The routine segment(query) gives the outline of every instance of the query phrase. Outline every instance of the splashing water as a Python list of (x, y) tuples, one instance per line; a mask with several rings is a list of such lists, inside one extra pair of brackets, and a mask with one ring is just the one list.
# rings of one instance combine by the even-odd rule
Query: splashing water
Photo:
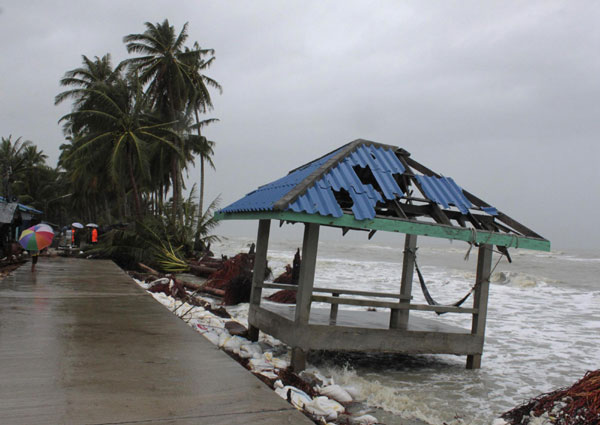
[[(484, 352), (481, 370), (465, 370), (465, 356), (437, 355), (388, 355), (315, 353), (308, 360), (324, 374), (333, 376), (337, 383), (355, 386), (361, 391), (366, 406), (383, 409), (386, 413), (378, 418), (389, 425), (400, 424), (405, 419), (417, 419), (430, 424), (489, 424), (503, 412), (538, 394), (571, 384), (587, 371), (600, 368), (600, 254), (564, 252), (543, 253), (520, 250), (513, 252), (513, 264), (501, 261), (491, 278)], [(382, 292), (398, 292), (403, 248), (371, 243), (352, 243), (320, 241), (315, 286), (358, 289)], [(462, 259), (466, 250), (455, 245), (421, 247), (418, 252), (419, 264), (431, 294), (440, 303), (456, 302), (472, 287), (475, 277), (475, 254), (467, 264)], [(275, 275), (279, 274), (290, 260), (301, 241), (271, 243), (268, 258)], [(232, 239), (223, 242), (215, 251), (230, 255), (243, 249), (250, 240)], [(436, 320), (470, 329), (472, 316), (446, 314)], [(413, 291), (414, 303), (425, 303), (417, 284)], [(410, 312), (423, 317), (436, 318), (426, 312)]]

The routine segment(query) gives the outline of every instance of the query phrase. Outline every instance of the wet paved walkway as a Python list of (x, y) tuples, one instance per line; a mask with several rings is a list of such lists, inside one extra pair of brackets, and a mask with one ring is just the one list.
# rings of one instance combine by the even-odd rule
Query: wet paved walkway
[(0, 424), (178, 424), (313, 424), (308, 419), (279, 397), (254, 376), (171, 313), (138, 286), (112, 262), (58, 258), (41, 258), (32, 275), (28, 263), (0, 282)]

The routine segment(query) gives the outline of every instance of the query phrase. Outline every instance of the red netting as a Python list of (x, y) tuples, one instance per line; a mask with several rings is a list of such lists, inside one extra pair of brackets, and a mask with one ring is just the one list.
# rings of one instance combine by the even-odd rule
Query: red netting
[(585, 376), (569, 388), (557, 390), (553, 392), (544, 394), (522, 405), (503, 414), (502, 418), (511, 424), (525, 424), (529, 423), (531, 415), (538, 417), (547, 412), (554, 424), (565, 425), (600, 425), (600, 370), (587, 372)]

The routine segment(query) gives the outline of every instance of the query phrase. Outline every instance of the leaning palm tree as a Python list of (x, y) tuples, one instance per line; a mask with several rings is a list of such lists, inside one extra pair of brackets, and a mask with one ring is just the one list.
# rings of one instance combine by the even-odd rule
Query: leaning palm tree
[(172, 123), (158, 120), (148, 112), (148, 99), (142, 91), (141, 86), (136, 78), (116, 80), (113, 84), (100, 85), (92, 89), (84, 89), (86, 94), (96, 98), (92, 108), (75, 111), (62, 117), (60, 121), (67, 121), (84, 115), (90, 132), (86, 132), (71, 155), (87, 155), (102, 147), (111, 154), (108, 166), (109, 173), (115, 183), (124, 178), (128, 179), (131, 187), (137, 219), (143, 216), (141, 203), (140, 180), (149, 180), (149, 152), (156, 143), (169, 147), (175, 154), (179, 155), (179, 148), (170, 140), (177, 140), (177, 136), (171, 129)]

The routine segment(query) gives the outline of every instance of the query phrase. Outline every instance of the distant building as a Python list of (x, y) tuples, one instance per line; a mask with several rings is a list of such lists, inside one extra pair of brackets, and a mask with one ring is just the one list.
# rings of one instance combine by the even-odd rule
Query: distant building
[(17, 202), (11, 202), (4, 197), (0, 197), (0, 258), (5, 256), (8, 251), (8, 247), (11, 242), (17, 240), (22, 230), (38, 222), (43, 212), (29, 206), (24, 205)]

